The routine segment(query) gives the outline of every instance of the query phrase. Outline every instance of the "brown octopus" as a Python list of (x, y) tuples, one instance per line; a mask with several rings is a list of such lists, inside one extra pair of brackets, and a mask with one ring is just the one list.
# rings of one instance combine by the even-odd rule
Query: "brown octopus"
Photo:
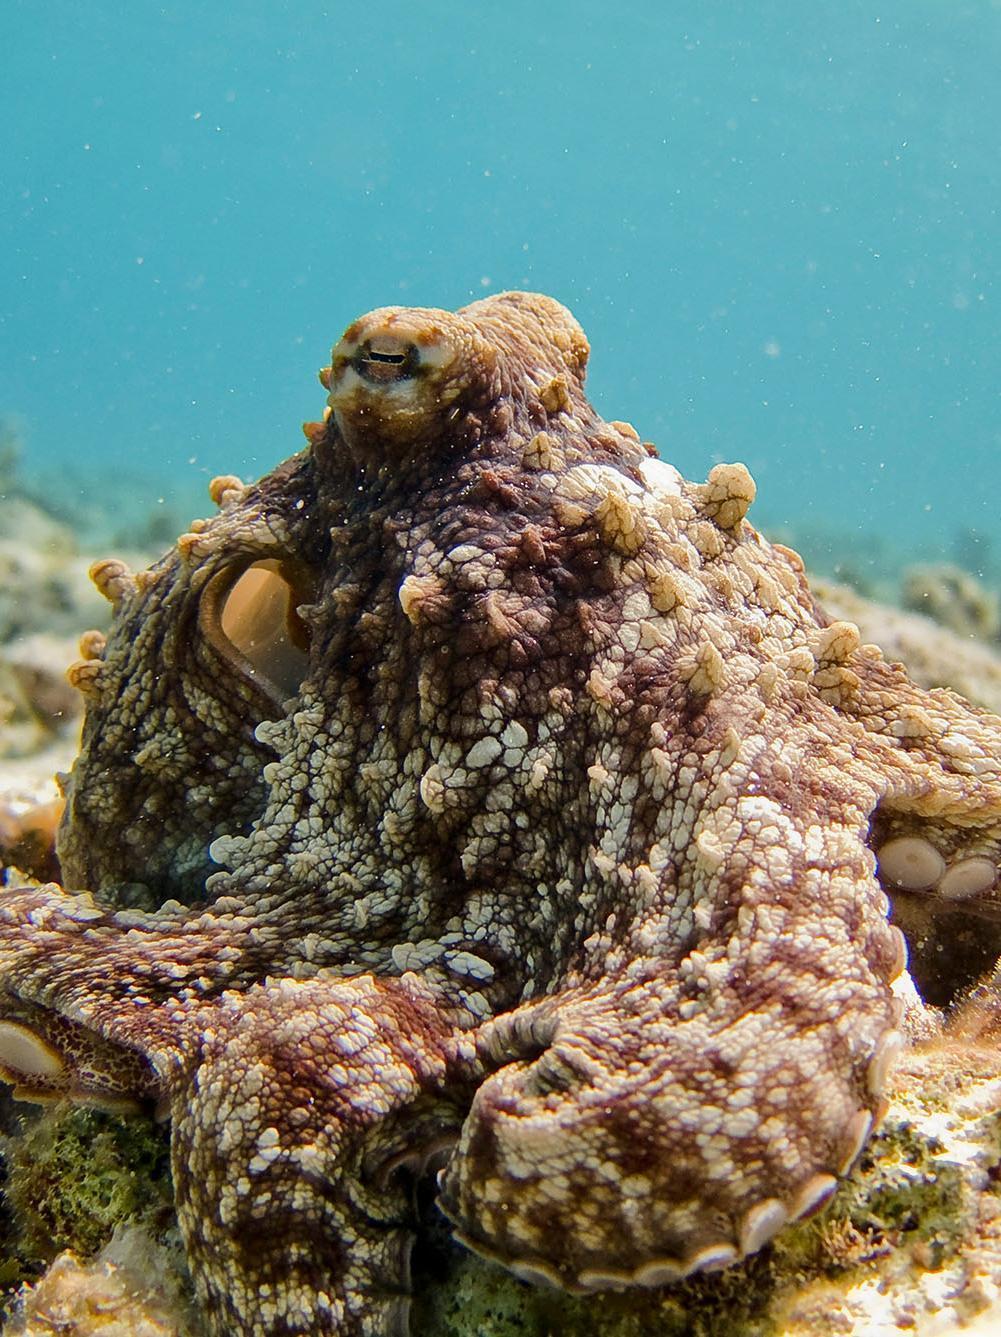
[(94, 569), (116, 612), (108, 642), (92, 633), (73, 676), (89, 703), (58, 850), (65, 886), (28, 886), (0, 896), (0, 1064), (22, 1097), (155, 1102), (170, 1115), (177, 1210), (208, 1324), (215, 1334), (375, 1334), (406, 1332), (415, 1177), (442, 1163), (439, 1203), (461, 1241), (524, 1278), (578, 1290), (666, 1284), (758, 1251), (784, 1223), (819, 1209), (852, 1166), (881, 1111), (881, 1089), (899, 1040), (900, 1008), (890, 986), (906, 964), (902, 932), (889, 924), (886, 885), (938, 906), (995, 900), (1001, 829), (1001, 722), (946, 691), (924, 691), (814, 602), (795, 553), (765, 541), (744, 519), (755, 489), (743, 465), (717, 465), (704, 485), (688, 484), (624, 423), (602, 421), (583, 394), (588, 342), (567, 310), (544, 296), (509, 292), (452, 312), (386, 307), (351, 324), (323, 375), (331, 412), (307, 430), (309, 446), (252, 487), (216, 479), (217, 516), (193, 525), (164, 559), (135, 577), (114, 561)]

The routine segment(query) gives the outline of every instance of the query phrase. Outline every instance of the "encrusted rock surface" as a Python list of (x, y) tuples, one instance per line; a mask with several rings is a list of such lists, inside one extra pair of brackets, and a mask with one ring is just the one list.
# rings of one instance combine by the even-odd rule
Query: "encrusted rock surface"
[(198, 1337), (178, 1269), (178, 1250), (159, 1245), (141, 1230), (127, 1227), (120, 1230), (92, 1261), (81, 1261), (70, 1250), (59, 1254), (38, 1284), (23, 1289), (16, 1302), (14, 1313), (3, 1330), (3, 1337)]

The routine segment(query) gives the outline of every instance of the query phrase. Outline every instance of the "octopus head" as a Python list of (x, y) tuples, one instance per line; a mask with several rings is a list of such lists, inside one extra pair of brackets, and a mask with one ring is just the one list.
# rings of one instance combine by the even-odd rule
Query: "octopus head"
[(330, 367), (321, 372), (321, 380), (330, 393), (328, 401), (344, 444), (360, 466), (376, 462), (399, 462), (453, 436), (465, 415), (489, 403), (496, 394), (497, 354), (472, 323), (453, 313), (431, 309), (390, 307), (373, 311), (350, 326), (334, 349)]
[[(390, 307), (373, 311), (350, 326), (334, 349), (331, 364), (320, 373), (339, 440), (363, 471), (439, 459), (464, 444), (505, 430), (519, 411), (552, 414), (571, 408), (586, 410), (583, 385), (589, 349), (583, 332), (568, 310), (552, 299), (535, 293), (511, 292), (490, 296), (455, 313), (435, 309)], [(319, 423), (316, 440), (325, 439), (326, 433)]]

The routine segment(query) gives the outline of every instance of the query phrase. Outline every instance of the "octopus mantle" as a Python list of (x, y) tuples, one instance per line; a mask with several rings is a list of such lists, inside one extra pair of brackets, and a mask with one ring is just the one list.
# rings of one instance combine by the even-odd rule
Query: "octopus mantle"
[(441, 1164), (438, 1202), (460, 1241), (525, 1278), (575, 1290), (664, 1285), (756, 1252), (786, 1223), (822, 1207), (881, 1117), (881, 1089), (899, 1041), (900, 1009), (890, 986), (906, 965), (902, 932), (888, 923), (888, 888), (931, 908), (995, 901), (1001, 827), (1001, 722), (946, 691), (924, 691), (815, 603), (796, 553), (766, 542), (744, 519), (755, 489), (743, 465), (717, 465), (704, 485), (687, 483), (624, 423), (601, 421), (582, 391), (589, 345), (570, 313), (546, 297), (508, 292), (458, 311), (382, 308), (350, 325), (322, 375), (330, 409), (307, 429), (308, 447), (250, 488), (229, 477), (212, 484), (218, 515), (194, 524), (165, 558), (137, 576), (110, 560), (93, 573), (116, 610), (110, 637), (88, 634), (73, 676), (89, 707), (58, 846), (64, 884), (8, 890), (0, 899), (0, 1066), (23, 1098), (155, 1103), (170, 1115), (177, 1211), (208, 1324), (214, 1334), (378, 1334), (406, 1332), (415, 1181)]

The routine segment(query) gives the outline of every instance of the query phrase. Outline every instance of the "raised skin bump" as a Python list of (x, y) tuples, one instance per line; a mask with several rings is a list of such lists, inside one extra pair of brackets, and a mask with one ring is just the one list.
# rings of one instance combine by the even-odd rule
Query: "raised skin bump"
[(210, 480), (208, 491), (211, 500), (219, 507), (223, 507), (235, 504), (244, 497), (248, 489), (239, 477), (234, 475), (219, 475)]
[(135, 591), (136, 585), (135, 578), (125, 563), (115, 558), (100, 559), (91, 565), (89, 572), (92, 581), (100, 593), (116, 608), (131, 594)]

